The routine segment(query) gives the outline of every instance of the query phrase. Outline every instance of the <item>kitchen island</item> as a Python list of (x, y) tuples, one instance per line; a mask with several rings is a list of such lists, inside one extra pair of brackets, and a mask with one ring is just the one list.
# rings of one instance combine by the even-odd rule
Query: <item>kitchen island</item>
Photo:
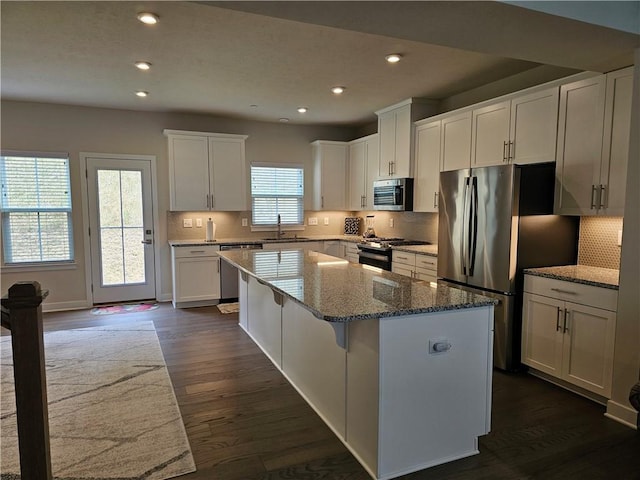
[(269, 251), (259, 250), (221, 252), (220, 256), (240, 270), (240, 325), (349, 449), (374, 479), (388, 479), (478, 453), (477, 438), (490, 430), (493, 323), (494, 300), (448, 286), (423, 282), (385, 271), (366, 267), (312, 251), (286, 249)]

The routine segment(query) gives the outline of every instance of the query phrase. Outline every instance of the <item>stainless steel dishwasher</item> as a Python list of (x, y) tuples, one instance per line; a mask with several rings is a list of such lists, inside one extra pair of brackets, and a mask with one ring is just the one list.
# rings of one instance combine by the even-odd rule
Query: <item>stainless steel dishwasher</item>
[[(237, 268), (233, 266), (223, 259), (221, 259), (220, 277), (221, 281), (221, 300), (237, 300), (238, 296), (238, 272)], [(262, 249), (262, 244), (256, 243), (258, 244), (220, 244), (220, 251), (240, 249)]]

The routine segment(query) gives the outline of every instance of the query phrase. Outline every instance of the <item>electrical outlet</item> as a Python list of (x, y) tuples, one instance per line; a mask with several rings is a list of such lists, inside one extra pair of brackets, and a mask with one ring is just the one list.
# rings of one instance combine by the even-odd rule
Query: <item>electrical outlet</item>
[(389, 227), (393, 228), (394, 226), (394, 220), (395, 219), (391, 218), (389, 220)]
[(248, 219), (246, 218), (242, 218), (242, 225), (243, 227), (247, 227), (248, 225)]
[(329, 225), (329, 219), (328, 217), (324, 217), (324, 225)]
[(196, 221), (196, 227), (201, 228), (202, 228), (203, 222), (202, 224), (202, 220), (201, 218), (197, 218)]
[(308, 220), (308, 225), (318, 225), (318, 221), (317, 217), (309, 217)]
[(186, 228), (192, 228), (193, 226), (192, 219), (190, 218), (187, 218), (183, 219), (183, 227)]

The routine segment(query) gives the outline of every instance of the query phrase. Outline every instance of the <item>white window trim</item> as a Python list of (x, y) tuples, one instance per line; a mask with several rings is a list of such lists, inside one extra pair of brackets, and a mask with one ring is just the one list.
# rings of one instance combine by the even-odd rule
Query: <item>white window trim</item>
[[(304, 175), (304, 164), (281, 162), (283, 163), (273, 162), (251, 162), (249, 169), (249, 173), (251, 171), (251, 167), (283, 168), (297, 168), (302, 170)], [(302, 224), (298, 225), (286, 225), (281, 226), (281, 231), (285, 232), (288, 231), (305, 231), (304, 200), (304, 193), (303, 195), (303, 213)], [(250, 232), (273, 232), (276, 225), (262, 226), (257, 226), (251, 223)], [(251, 206), (253, 206), (252, 195), (250, 195)]]
[[(4, 255), (4, 249), (2, 249), (2, 261), (0, 265), (1, 271), (7, 273), (69, 270), (77, 268), (76, 255), (76, 249), (74, 235), (73, 211), (74, 211), (73, 199), (71, 198), (71, 241), (70, 245), (72, 260), (55, 261), (6, 263)], [(69, 152), (54, 151), (48, 152), (44, 151), (0, 149), (0, 156), (28, 157), (54, 158), (67, 159), (69, 163), (69, 185), (72, 192), (73, 188), (71, 184), (71, 156)], [(73, 197), (71, 191), (69, 196)]]

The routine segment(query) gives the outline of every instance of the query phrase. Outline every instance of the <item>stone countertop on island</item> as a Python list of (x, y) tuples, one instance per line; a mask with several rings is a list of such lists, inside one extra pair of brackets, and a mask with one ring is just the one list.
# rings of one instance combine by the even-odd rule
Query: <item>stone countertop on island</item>
[(220, 252), (221, 257), (274, 290), (296, 301), (320, 319), (332, 322), (342, 322), (461, 309), (492, 305), (496, 303), (493, 299), (438, 283), (424, 282), (390, 272), (370, 268), (316, 252), (293, 249), (289, 250), (235, 250)]
[(438, 244), (428, 244), (426, 245), (420, 245), (392, 246), (392, 250), (396, 250), (405, 252), (431, 256), (437, 257), (438, 253)]
[(534, 268), (525, 269), (524, 272), (526, 274), (555, 279), (599, 287), (618, 290), (619, 286), (619, 270), (588, 266), (584, 265), (568, 265), (566, 266), (561, 266)]

